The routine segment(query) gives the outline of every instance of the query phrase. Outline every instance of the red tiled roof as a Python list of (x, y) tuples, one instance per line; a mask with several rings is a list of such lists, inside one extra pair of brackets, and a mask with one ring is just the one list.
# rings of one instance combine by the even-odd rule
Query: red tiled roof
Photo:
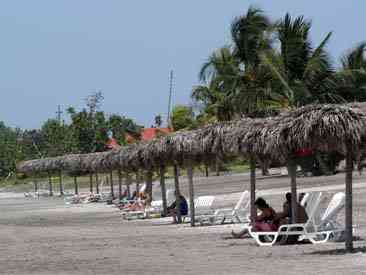
[(141, 140), (146, 141), (148, 141), (154, 138), (160, 133), (164, 134), (168, 134), (172, 132), (173, 131), (169, 128), (143, 128), (141, 132)]
[(107, 143), (107, 145), (106, 143), (107, 148), (112, 149), (118, 149), (122, 146), (120, 146), (115, 138), (110, 138)]

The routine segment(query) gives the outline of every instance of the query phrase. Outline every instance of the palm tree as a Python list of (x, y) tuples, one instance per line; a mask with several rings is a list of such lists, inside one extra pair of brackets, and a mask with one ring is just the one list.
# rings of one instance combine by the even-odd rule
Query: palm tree
[(300, 16), (293, 19), (288, 13), (284, 18), (275, 24), (275, 32), (276, 38), (279, 44), (279, 51), (272, 49), (261, 52), (261, 60), (268, 65), (277, 81), (281, 83), (278, 93), (287, 101), (289, 106), (300, 106), (311, 103), (339, 102), (343, 99), (337, 95), (334, 74), (330, 58), (325, 48), (330, 38), (332, 33), (328, 33), (319, 46), (314, 49), (310, 43), (309, 34), (311, 27), (311, 22), (304, 19), (304, 17)]
[(366, 46), (366, 42), (363, 42), (351, 49), (341, 58), (341, 62), (342, 66), (340, 71), (338, 71), (336, 75), (337, 83), (337, 90), (342, 97), (347, 101), (366, 101), (366, 59), (365, 54)]
[(216, 119), (221, 121), (230, 120), (234, 117), (235, 111), (233, 107), (231, 94), (236, 88), (237, 83), (241, 73), (238, 60), (235, 57), (229, 47), (222, 47), (214, 52), (203, 65), (199, 74), (199, 79), (204, 84), (194, 87), (191, 96), (194, 101), (199, 102), (203, 105), (204, 112), (216, 117)]
[(280, 107), (282, 104), (280, 99), (273, 89), (273, 76), (268, 66), (264, 66), (260, 55), (265, 51), (270, 51), (272, 48), (272, 38), (273, 25), (268, 18), (264, 15), (262, 10), (250, 6), (245, 16), (235, 18), (231, 26), (231, 32), (234, 45), (234, 54), (240, 61), (241, 74), (237, 82), (236, 89), (232, 90), (236, 112), (242, 115), (257, 116), (262, 116), (275, 108)]
[(255, 8), (251, 6), (245, 15), (234, 19), (231, 26), (231, 35), (234, 43), (235, 49), (234, 53), (244, 65), (246, 67), (256, 67), (261, 61), (259, 57), (260, 52), (267, 49), (271, 48), (271, 42), (270, 35), (272, 27), (270, 20), (266, 17), (261, 9)]

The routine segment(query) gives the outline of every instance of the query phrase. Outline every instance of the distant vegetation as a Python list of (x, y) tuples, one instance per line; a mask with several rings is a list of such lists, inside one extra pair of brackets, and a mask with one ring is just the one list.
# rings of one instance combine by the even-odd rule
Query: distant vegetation
[(98, 152), (107, 150), (107, 142), (110, 136), (114, 136), (121, 145), (126, 144), (125, 138), (127, 132), (138, 135), (141, 127), (136, 124), (133, 120), (117, 114), (113, 114), (109, 115), (99, 109), (103, 99), (103, 95), (100, 92), (90, 95), (86, 100), (86, 107), (80, 111), (76, 111), (73, 107), (68, 108), (67, 112), (70, 117), (71, 123), (66, 123), (65, 121), (51, 118), (45, 121), (40, 129), (29, 130), (13, 129), (0, 122), (0, 177), (5, 178), (10, 177), (15, 170), (16, 163), (23, 160), (50, 157), (73, 153), (85, 153)]

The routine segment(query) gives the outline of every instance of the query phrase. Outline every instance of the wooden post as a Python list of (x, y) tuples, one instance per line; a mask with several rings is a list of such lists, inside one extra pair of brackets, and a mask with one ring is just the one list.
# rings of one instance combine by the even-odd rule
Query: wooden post
[(256, 161), (253, 155), (250, 158), (250, 203), (251, 207), (250, 209), (251, 217), (251, 221), (253, 222), (257, 216), (257, 212), (255, 204), (256, 196)]
[(174, 168), (174, 177), (175, 189), (176, 205), (177, 217), (177, 221), (178, 223), (182, 223), (182, 219), (180, 209), (180, 196), (179, 179), (179, 168), (175, 163)]
[(148, 197), (146, 203), (149, 207), (151, 205), (152, 199), (152, 181), (153, 173), (151, 169), (149, 169), (146, 174), (146, 193)]
[(194, 195), (193, 176), (193, 167), (191, 162), (189, 162), (187, 166), (187, 172), (189, 187), (189, 199), (190, 219), (190, 223), (193, 228), (195, 225), (195, 212), (194, 199)]
[(216, 155), (215, 162), (215, 168), (216, 176), (220, 176), (220, 161), (221, 161), (218, 155)]
[(93, 193), (93, 175), (91, 172), (89, 175), (89, 184), (90, 182), (89, 187), (90, 187), (89, 190), (90, 188), (90, 193)]
[(114, 188), (113, 175), (113, 171), (110, 171), (110, 190), (112, 198), (112, 200), (115, 199), (114, 192)]
[(48, 175), (49, 179), (49, 196), (53, 196), (53, 190), (52, 181), (52, 177), (49, 173)]
[(136, 192), (137, 196), (139, 194), (140, 186), (139, 187), (141, 179), (140, 176), (139, 172), (136, 172)]
[(353, 163), (352, 150), (350, 146), (347, 147), (346, 159), (346, 163), (345, 188), (345, 243), (345, 247), (347, 252), (352, 252), (353, 250), (353, 219), (352, 214), (353, 216), (352, 209), (352, 183)]
[(160, 166), (160, 172), (159, 170), (160, 178), (160, 183), (162, 198), (163, 208), (163, 212), (162, 214), (164, 217), (167, 216), (167, 200), (166, 193), (165, 176), (165, 167), (162, 163)]
[(96, 191), (96, 193), (99, 194), (100, 193), (99, 186), (99, 177), (97, 171), (95, 174)]
[(122, 173), (120, 169), (118, 169), (118, 188), (119, 200), (122, 200)]
[(77, 176), (74, 176), (74, 182), (75, 194), (78, 195), (79, 193), (78, 183), (77, 180)]
[(38, 188), (38, 181), (36, 177), (34, 180), (34, 188), (35, 196), (37, 194)]
[(60, 196), (63, 196), (64, 195), (64, 191), (62, 177), (62, 171), (59, 171), (59, 184)]
[(126, 184), (127, 196), (130, 200), (131, 196), (131, 193), (130, 186), (132, 182), (132, 179), (130, 174), (128, 173), (127, 172), (126, 179)]
[(294, 159), (290, 159), (289, 162), (289, 174), (291, 178), (291, 217), (292, 223), (296, 223), (297, 221), (297, 204), (298, 206), (296, 179), (297, 166), (295, 161)]

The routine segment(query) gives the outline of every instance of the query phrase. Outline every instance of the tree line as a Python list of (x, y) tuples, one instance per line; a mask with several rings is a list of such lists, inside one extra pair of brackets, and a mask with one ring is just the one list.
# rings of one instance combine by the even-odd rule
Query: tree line
[(18, 128), (7, 127), (3, 122), (0, 122), (0, 177), (10, 177), (15, 170), (16, 163), (23, 160), (51, 157), (75, 153), (87, 153), (98, 152), (107, 150), (107, 141), (113, 136), (121, 146), (126, 144), (126, 132), (138, 138), (141, 126), (138, 125), (131, 119), (118, 114), (107, 115), (104, 111), (100, 110), (100, 106), (103, 100), (103, 96), (100, 91), (89, 96), (86, 100), (86, 106), (79, 112), (72, 107), (67, 108), (67, 113), (70, 118), (69, 124), (59, 119), (51, 118), (45, 121), (40, 129), (23, 130)]

